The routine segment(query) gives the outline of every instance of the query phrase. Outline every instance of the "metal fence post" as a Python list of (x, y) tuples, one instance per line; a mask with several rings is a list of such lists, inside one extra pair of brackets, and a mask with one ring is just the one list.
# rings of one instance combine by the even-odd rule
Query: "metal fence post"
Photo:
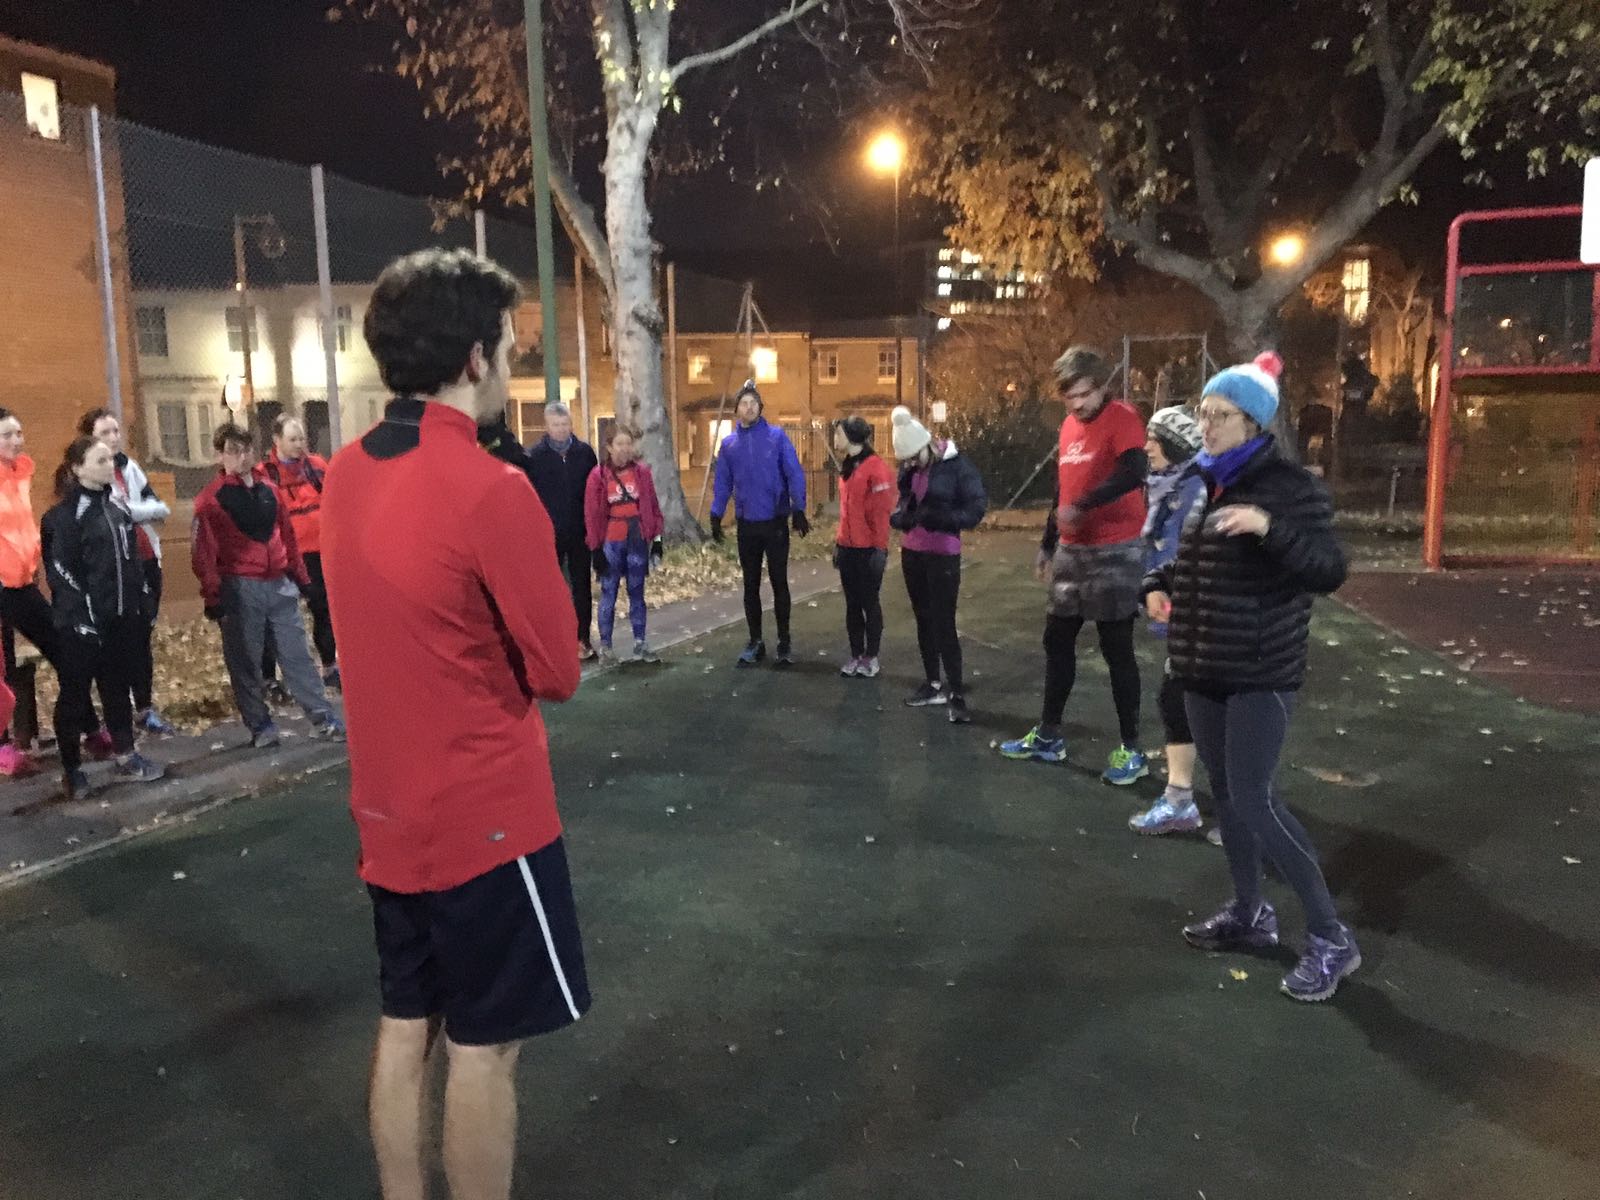
[(475, 249), (478, 257), (487, 259), (488, 255), (486, 219), (483, 209), (474, 210)]
[(312, 195), (319, 293), (319, 313), (324, 353), (330, 446), (331, 450), (337, 450), (342, 445), (342, 426), (337, 367), (337, 333), (329, 254), (324, 171), (321, 163), (311, 166)]
[(95, 185), (97, 249), (106, 358), (108, 406), (120, 422), (124, 422), (120, 359), (117, 331), (115, 294), (113, 281), (101, 130), (101, 115), (97, 106), (91, 106), (89, 113), (89, 158)]

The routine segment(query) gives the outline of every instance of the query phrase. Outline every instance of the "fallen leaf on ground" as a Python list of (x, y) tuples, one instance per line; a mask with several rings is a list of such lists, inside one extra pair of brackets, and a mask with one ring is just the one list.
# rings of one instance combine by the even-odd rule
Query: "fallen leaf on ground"
[(1323, 782), (1344, 786), (1360, 788), (1368, 787), (1378, 782), (1378, 775), (1368, 772), (1360, 772), (1348, 773), (1339, 769), (1314, 766), (1302, 767), (1306, 773)]

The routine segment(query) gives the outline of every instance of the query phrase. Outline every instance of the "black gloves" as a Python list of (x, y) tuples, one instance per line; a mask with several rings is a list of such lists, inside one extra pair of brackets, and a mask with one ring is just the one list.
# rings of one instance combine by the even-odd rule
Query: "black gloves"
[(889, 523), (893, 529), (906, 533), (915, 527), (915, 503), (899, 506), (890, 514)]
[(660, 569), (664, 560), (664, 546), (662, 538), (658, 537), (651, 543), (649, 558), (649, 571), (654, 572)]
[(716, 515), (712, 515), (710, 520), (711, 536), (713, 541), (718, 544), (722, 543), (724, 539), (724, 535), (722, 527), (722, 518)]
[(204, 615), (206, 619), (219, 622), (226, 616), (226, 611), (223, 605), (219, 604), (213, 605), (206, 605), (204, 609)]
[(594, 549), (591, 553), (593, 570), (596, 575), (603, 578), (609, 573), (609, 564), (603, 547)]
[(800, 510), (795, 510), (792, 515), (792, 526), (795, 533), (802, 538), (808, 536), (810, 529), (810, 523), (804, 511)]

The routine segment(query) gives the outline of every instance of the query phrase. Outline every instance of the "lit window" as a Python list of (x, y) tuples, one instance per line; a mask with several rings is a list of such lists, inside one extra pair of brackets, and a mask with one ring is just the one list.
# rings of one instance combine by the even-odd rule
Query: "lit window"
[(952, 324), (951, 318), (947, 317), (941, 317), (937, 319), (937, 331), (942, 332), (948, 330)]
[(937, 272), (937, 278), (941, 280), (949, 280), (956, 278), (956, 272), (954, 268), (947, 266), (941, 266)]
[(58, 84), (55, 79), (23, 72), (21, 77), (26, 123), (29, 130), (41, 137), (52, 140), (61, 139)]
[[(353, 321), (352, 307), (348, 305), (340, 305), (335, 307), (335, 343), (337, 352), (342, 353), (347, 352)], [(319, 315), (317, 323), (319, 346), (322, 347), (323, 337), (322, 321)]]
[(169, 352), (165, 307), (151, 306), (136, 308), (137, 351), (142, 356), (166, 358)]
[(713, 448), (713, 454), (719, 451), (723, 440), (732, 434), (734, 422), (730, 419), (714, 420), (709, 422), (710, 444)]
[(879, 383), (890, 383), (896, 380), (898, 372), (898, 354), (897, 349), (892, 343), (879, 346), (878, 355), (877, 378)]
[(949, 297), (952, 293), (952, 285), (949, 283), (940, 283), (937, 288), (937, 293), (939, 297)]
[(965, 264), (981, 264), (982, 261), (981, 256), (974, 252), (963, 250), (961, 253), (961, 262)]
[(774, 347), (754, 347), (751, 352), (750, 359), (755, 381), (765, 383), (776, 382), (778, 378), (778, 354)]
[(249, 306), (243, 309), (236, 307), (227, 309), (225, 314), (227, 331), (228, 348), (231, 353), (243, 353), (245, 349), (245, 331), (248, 326), (250, 338), (250, 349), (252, 353), (260, 349), (261, 342), (254, 306)]
[(711, 363), (709, 352), (702, 350), (695, 350), (688, 353), (687, 366), (687, 377), (689, 382), (696, 383), (704, 383), (710, 381)]
[(955, 251), (951, 248), (948, 247), (940, 249), (938, 256), (939, 262), (949, 262), (954, 260), (955, 256)]
[(1347, 321), (1355, 325), (1360, 325), (1366, 320), (1370, 301), (1371, 263), (1367, 258), (1347, 260), (1344, 265), (1342, 278), (1344, 310)]
[(819, 383), (826, 384), (836, 384), (839, 380), (840, 375), (839, 364), (839, 352), (835, 347), (817, 350), (817, 378)]

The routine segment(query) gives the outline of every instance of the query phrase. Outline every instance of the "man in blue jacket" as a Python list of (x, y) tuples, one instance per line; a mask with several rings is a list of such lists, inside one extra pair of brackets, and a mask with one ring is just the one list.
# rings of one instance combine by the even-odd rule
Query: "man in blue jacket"
[(743, 576), (745, 610), (750, 642), (737, 660), (737, 666), (754, 666), (767, 653), (762, 636), (761, 570), (764, 558), (772, 585), (778, 638), (775, 665), (785, 667), (793, 663), (790, 635), (791, 598), (787, 575), (790, 529), (803, 538), (809, 533), (806, 505), (805, 477), (794, 446), (780, 427), (769, 424), (763, 416), (763, 401), (753, 381), (746, 381), (734, 401), (738, 427), (722, 442), (716, 461), (711, 523), (713, 540), (723, 542), (722, 520), (730, 498), (734, 497), (739, 555)]

